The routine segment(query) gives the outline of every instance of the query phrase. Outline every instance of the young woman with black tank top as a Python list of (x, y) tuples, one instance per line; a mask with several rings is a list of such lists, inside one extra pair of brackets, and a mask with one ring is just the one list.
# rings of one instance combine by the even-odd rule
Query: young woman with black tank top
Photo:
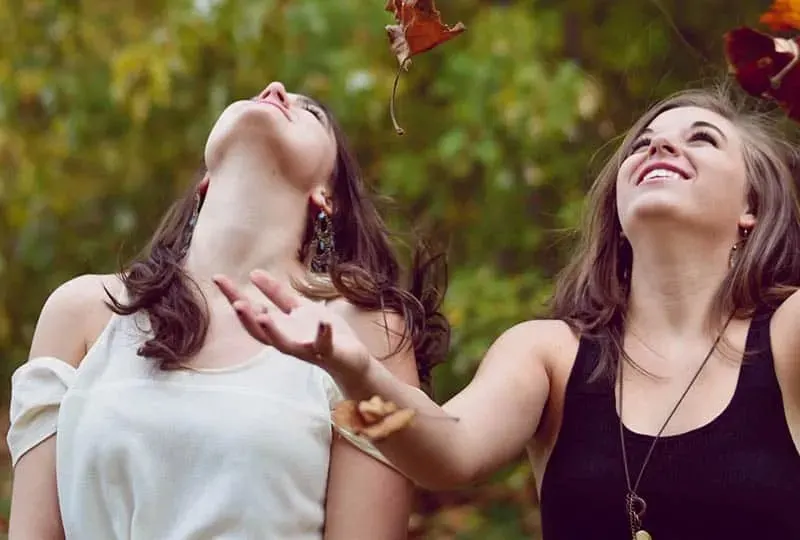
[(241, 297), (224, 277), (217, 280), (253, 336), (326, 369), (353, 399), (377, 395), (419, 412), (416, 421), (377, 445), (381, 452), (401, 471), (427, 489), (453, 488), (477, 481), (527, 449), (539, 484), (544, 540), (625, 539), (800, 539), (800, 212), (795, 184), (797, 154), (759, 115), (738, 109), (724, 92), (687, 91), (660, 102), (636, 122), (591, 189), (582, 243), (557, 282), (551, 319), (524, 322), (508, 330), (494, 343), (469, 386), (440, 408), (420, 392), (400, 382), (370, 355), (344, 322), (321, 307), (307, 307), (293, 293), (263, 273), (255, 281), (284, 312), (266, 316)]

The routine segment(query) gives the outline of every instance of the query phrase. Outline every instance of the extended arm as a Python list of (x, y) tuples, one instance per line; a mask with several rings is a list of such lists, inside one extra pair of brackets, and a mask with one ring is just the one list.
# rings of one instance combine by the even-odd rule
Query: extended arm
[(415, 409), (418, 414), (411, 426), (394, 434), (376, 446), (403, 473), (420, 485), (430, 489), (447, 489), (470, 483), (496, 469), (519, 454), (535, 434), (549, 393), (548, 358), (555, 346), (553, 338), (558, 321), (533, 321), (520, 324), (507, 331), (494, 343), (469, 386), (441, 408), (418, 389), (398, 379), (379, 361), (374, 358), (347, 322), (334, 314), (305, 302), (290, 289), (262, 272), (254, 272), (252, 280), (282, 312), (260, 315), (224, 276), (216, 279), (217, 284), (232, 303), (243, 324), (254, 337), (287, 353), (323, 367), (335, 378), (349, 398), (364, 399), (376, 394), (401, 406)]

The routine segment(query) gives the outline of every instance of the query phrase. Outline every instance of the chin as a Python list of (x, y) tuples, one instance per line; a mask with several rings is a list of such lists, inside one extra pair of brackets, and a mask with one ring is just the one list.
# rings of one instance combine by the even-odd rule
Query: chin
[(686, 217), (686, 207), (673, 194), (661, 193), (652, 193), (640, 196), (633, 200), (629, 201), (624, 211), (624, 218), (627, 222), (631, 222), (645, 220), (680, 220)]
[(279, 121), (287, 122), (281, 111), (275, 108), (268, 108), (247, 100), (235, 102), (228, 106), (219, 117), (213, 127), (206, 142), (205, 153), (206, 164), (209, 169), (213, 168), (231, 147), (239, 143), (244, 143), (250, 146), (265, 148), (269, 146), (273, 146), (280, 133)]

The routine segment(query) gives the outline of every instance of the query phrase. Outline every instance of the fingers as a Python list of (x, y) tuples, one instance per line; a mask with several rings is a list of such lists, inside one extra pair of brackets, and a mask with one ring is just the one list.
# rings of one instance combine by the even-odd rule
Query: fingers
[(227, 276), (221, 275), (215, 275), (212, 280), (226, 298), (232, 304), (239, 300), (245, 300), (245, 298), (238, 290), (232, 281)]
[(256, 321), (255, 317), (255, 313), (252, 306), (238, 290), (235, 285), (230, 279), (223, 275), (217, 275), (212, 278), (213, 281), (232, 306), (234, 309), (241, 323), (252, 337), (266, 344), (270, 344), (268, 337)]
[(241, 323), (250, 335), (255, 339), (267, 345), (274, 345), (271, 337), (257, 320), (257, 316), (250, 303), (245, 300), (235, 300), (232, 305)]
[(274, 319), (269, 315), (265, 313), (261, 313), (255, 317), (255, 321), (259, 328), (267, 337), (272, 346), (284, 353), (304, 359), (308, 359), (308, 355), (302, 354), (305, 344), (299, 343), (288, 337), (284, 331), (282, 331)]
[(332, 330), (331, 326), (328, 322), (320, 321), (314, 346), (315, 355), (320, 359), (329, 358), (333, 352), (333, 347)]
[(300, 297), (288, 287), (276, 280), (266, 272), (262, 270), (255, 270), (250, 274), (251, 282), (280, 309), (286, 313), (290, 313), (294, 309), (301, 305)]

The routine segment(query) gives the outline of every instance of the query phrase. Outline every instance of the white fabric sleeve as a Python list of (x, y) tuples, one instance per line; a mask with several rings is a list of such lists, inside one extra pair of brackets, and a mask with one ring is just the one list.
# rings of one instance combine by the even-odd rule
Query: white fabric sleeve
[(13, 374), (11, 380), (10, 425), (7, 437), (13, 467), (24, 454), (56, 433), (60, 405), (65, 393), (75, 381), (76, 369), (65, 362), (54, 357), (38, 357), (30, 360), (18, 368)]

